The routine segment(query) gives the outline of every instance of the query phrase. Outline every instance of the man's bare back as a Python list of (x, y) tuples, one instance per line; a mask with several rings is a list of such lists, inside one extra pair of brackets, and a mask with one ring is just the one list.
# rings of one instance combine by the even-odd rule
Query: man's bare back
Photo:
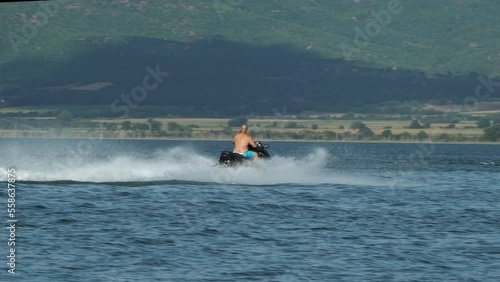
[[(248, 150), (248, 145), (250, 145), (255, 148), (258, 147), (256, 143), (253, 139), (250, 134), (247, 133), (248, 129), (248, 127), (245, 123), (241, 128), (240, 132), (234, 136), (232, 141), (234, 144), (234, 152), (242, 154), (247, 152)], [(253, 158), (257, 158), (258, 154), (254, 153), (256, 154), (253, 154)]]

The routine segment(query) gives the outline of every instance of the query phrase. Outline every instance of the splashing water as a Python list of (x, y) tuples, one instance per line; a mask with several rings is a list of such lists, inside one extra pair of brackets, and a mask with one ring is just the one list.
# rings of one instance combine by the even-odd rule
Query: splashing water
[[(87, 159), (76, 156), (62, 156), (52, 157), (52, 161), (47, 155), (24, 158), (18, 166), (18, 179), (25, 181), (66, 181), (89, 182), (134, 182), (167, 181), (171, 180), (229, 184), (270, 185), (285, 183), (304, 184), (320, 184), (324, 183), (369, 185), (381, 184), (381, 181), (374, 178), (369, 179), (335, 173), (325, 167), (330, 156), (325, 149), (316, 149), (312, 152), (302, 157), (290, 157), (276, 156), (269, 160), (260, 160), (256, 163), (251, 163), (233, 168), (224, 168), (214, 164), (214, 158), (206, 156), (191, 148), (181, 147), (177, 147), (166, 150), (159, 150), (150, 156), (138, 156), (122, 155), (100, 158), (95, 157)], [(2, 167), (0, 171), (0, 180), (5, 181), (7, 177), (6, 168)]]

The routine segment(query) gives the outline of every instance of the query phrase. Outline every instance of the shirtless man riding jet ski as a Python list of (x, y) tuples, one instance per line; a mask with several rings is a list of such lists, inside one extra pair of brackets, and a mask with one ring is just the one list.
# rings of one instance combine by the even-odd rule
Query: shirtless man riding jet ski
[(256, 160), (258, 157), (258, 153), (254, 152), (255, 151), (248, 150), (248, 145), (252, 146), (253, 148), (257, 148), (259, 144), (255, 141), (254, 141), (251, 135), (247, 133), (248, 129), (248, 125), (244, 123), (241, 127), (240, 131), (233, 137), (232, 142), (233, 144), (234, 142), (234, 147), (233, 152), (239, 154), (244, 157), (248, 159), (251, 159)]

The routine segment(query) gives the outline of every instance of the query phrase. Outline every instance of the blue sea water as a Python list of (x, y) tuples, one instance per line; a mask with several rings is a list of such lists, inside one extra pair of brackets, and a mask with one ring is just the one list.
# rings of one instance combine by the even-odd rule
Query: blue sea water
[(223, 168), (214, 165), (221, 150), (230, 149), (230, 142), (124, 140), (0, 139), (0, 172), (2, 225), (7, 226), (7, 168), (16, 168), (16, 276), (8, 273), (8, 229), (1, 228), (0, 239), (2, 267), (0, 281), (500, 281), (500, 145), (329, 143), (268, 142), (274, 158), (249, 167)]

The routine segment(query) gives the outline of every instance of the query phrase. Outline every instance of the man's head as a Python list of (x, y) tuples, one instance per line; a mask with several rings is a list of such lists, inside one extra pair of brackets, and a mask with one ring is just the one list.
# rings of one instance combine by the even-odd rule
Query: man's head
[(248, 129), (248, 125), (247, 124), (243, 124), (241, 127), (241, 128), (240, 132), (245, 133), (247, 133)]

